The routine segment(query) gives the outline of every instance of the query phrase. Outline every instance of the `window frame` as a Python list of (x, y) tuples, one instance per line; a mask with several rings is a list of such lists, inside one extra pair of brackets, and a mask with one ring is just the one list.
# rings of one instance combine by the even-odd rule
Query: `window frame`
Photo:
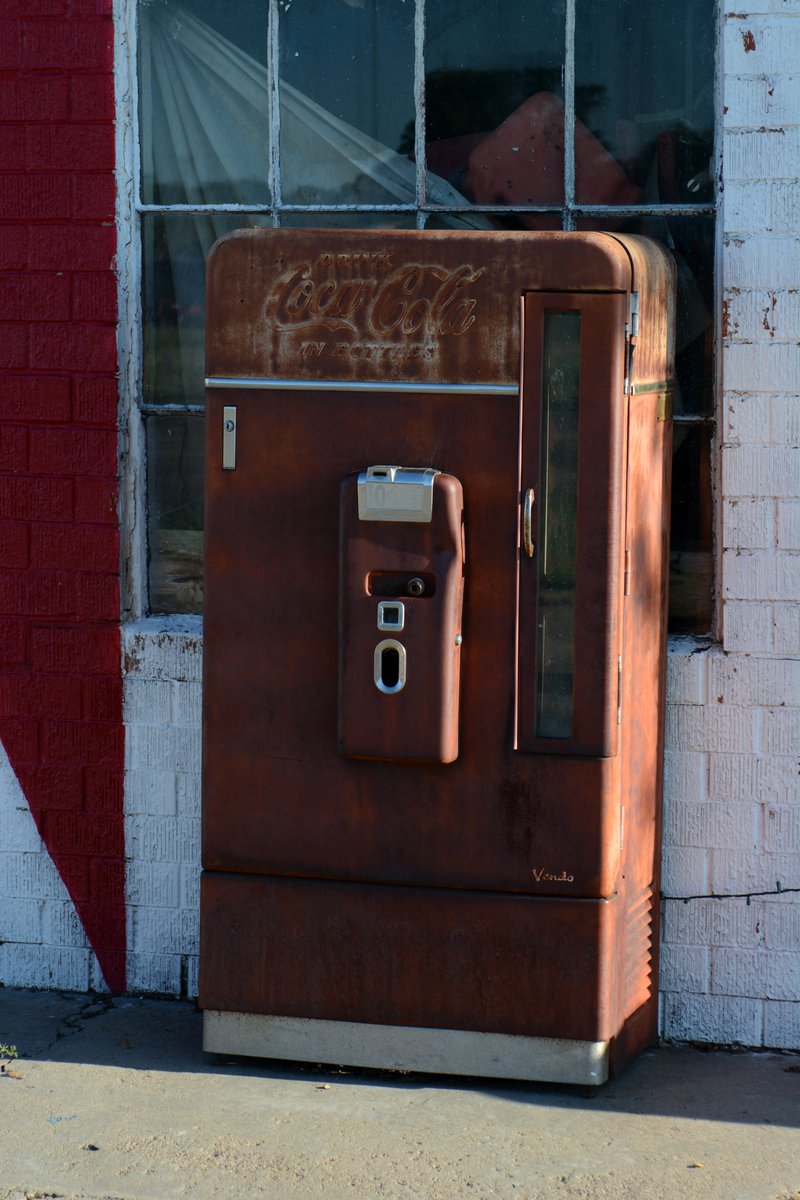
[(195, 614), (150, 614), (149, 599), (146, 425), (147, 418), (204, 414), (204, 406), (196, 403), (164, 404), (146, 403), (143, 397), (143, 369), (142, 226), (146, 214), (199, 214), (259, 216), (279, 228), (284, 216), (303, 214), (412, 215), (419, 230), (437, 214), (483, 214), (508, 216), (510, 212), (558, 215), (563, 231), (575, 230), (581, 218), (658, 217), (709, 217), (714, 220), (713, 309), (712, 313), (713, 403), (710, 413), (674, 415), (673, 424), (710, 430), (712, 517), (712, 564), (711, 637), (719, 629), (720, 599), (716, 585), (719, 572), (717, 537), (720, 503), (717, 473), (717, 411), (721, 388), (721, 234), (720, 207), (721, 149), (720, 52), (723, 16), (718, 2), (714, 16), (715, 33), (713, 131), (713, 199), (701, 204), (602, 205), (578, 203), (575, 194), (575, 31), (578, 0), (565, 0), (564, 106), (565, 110), (564, 199), (554, 205), (435, 205), (428, 200), (425, 131), (425, 0), (414, 0), (414, 69), (416, 197), (414, 204), (285, 204), (282, 199), (280, 151), (279, 54), (279, 24), (281, 0), (264, 0), (267, 17), (266, 35), (271, 76), (269, 174), (270, 204), (156, 205), (142, 202), (142, 162), (139, 120), (138, 23), (141, 0), (113, 0), (116, 99), (118, 275), (119, 316), (118, 341), (120, 388), (120, 518), (123, 548), (121, 570), (121, 609), (123, 621), (149, 617), (161, 624), (195, 620)]

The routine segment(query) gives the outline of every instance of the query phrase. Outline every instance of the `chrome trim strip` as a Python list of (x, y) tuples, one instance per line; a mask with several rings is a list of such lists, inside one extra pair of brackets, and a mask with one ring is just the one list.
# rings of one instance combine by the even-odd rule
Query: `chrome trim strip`
[(411, 381), (396, 382), (382, 381), (369, 382), (365, 381), (310, 380), (278, 378), (245, 378), (212, 376), (205, 379), (205, 387), (210, 388), (228, 388), (262, 390), (338, 391), (343, 392), (391, 392), (433, 394), (465, 394), (518, 395), (519, 384), (464, 384), (444, 382), (438, 383), (419, 383)]

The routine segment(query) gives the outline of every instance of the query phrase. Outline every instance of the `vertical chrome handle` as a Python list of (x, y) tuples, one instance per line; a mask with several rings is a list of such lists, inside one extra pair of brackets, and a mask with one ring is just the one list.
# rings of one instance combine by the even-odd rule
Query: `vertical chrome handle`
[(529, 558), (533, 558), (535, 549), (533, 539), (533, 507), (535, 499), (535, 492), (533, 488), (528, 488), (524, 494), (522, 525), (523, 544), (525, 555)]

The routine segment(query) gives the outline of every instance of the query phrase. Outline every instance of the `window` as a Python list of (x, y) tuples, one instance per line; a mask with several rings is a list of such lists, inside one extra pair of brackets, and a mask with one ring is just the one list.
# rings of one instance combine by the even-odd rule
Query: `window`
[(645, 233), (664, 241), (675, 253), (679, 272), (678, 367), (675, 436), (671, 620), (676, 630), (706, 631), (711, 624), (711, 534), (710, 451), (713, 380), (713, 72), (715, 24), (713, 0), (608, 0), (322, 0), (138, 0), (138, 150), (133, 213), (141, 249), (142, 326), (140, 409), (146, 436), (149, 611), (163, 613), (200, 611), (202, 600), (202, 464), (204, 256), (217, 236), (241, 225), (610, 229)]

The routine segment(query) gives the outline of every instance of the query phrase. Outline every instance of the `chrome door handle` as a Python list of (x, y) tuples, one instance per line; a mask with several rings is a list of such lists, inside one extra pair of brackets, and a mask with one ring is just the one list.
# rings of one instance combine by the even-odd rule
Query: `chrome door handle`
[(533, 508), (535, 497), (535, 492), (533, 488), (528, 488), (525, 493), (523, 505), (522, 527), (523, 545), (525, 554), (529, 559), (534, 557), (535, 548), (533, 540)]

